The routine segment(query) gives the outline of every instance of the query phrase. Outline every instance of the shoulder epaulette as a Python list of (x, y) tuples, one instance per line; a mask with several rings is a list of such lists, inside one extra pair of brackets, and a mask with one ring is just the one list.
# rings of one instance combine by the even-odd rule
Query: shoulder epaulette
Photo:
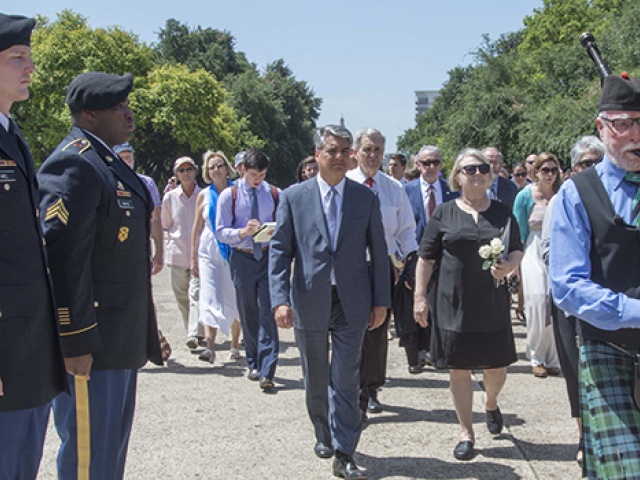
[(78, 154), (82, 154), (91, 147), (91, 143), (88, 139), (84, 138), (79, 138), (72, 141), (63, 147), (61, 151), (65, 151), (71, 148), (76, 149)]

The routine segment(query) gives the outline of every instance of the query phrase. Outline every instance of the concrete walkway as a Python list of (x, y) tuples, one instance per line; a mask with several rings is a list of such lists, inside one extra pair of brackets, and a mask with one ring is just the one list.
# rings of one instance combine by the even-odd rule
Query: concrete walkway
[[(165, 269), (153, 279), (160, 326), (173, 346), (174, 354), (166, 367), (148, 366), (140, 371), (138, 404), (126, 470), (126, 479), (331, 479), (331, 460), (319, 460), (313, 453), (314, 438), (305, 408), (299, 356), (291, 331), (281, 331), (281, 355), (276, 377), (277, 391), (272, 394), (262, 393), (257, 384), (246, 379), (245, 361), (227, 361), (229, 342), (222, 337), (218, 339), (218, 357), (214, 365), (205, 364), (186, 348), (183, 328)], [(491, 437), (484, 424), (483, 393), (477, 379), (474, 406), (477, 456), (470, 462), (459, 462), (453, 458), (452, 451), (458, 440), (459, 430), (448, 389), (448, 373), (430, 368), (416, 376), (408, 373), (403, 349), (393, 339), (389, 351), (388, 382), (378, 396), (386, 409), (382, 414), (372, 415), (360, 441), (356, 461), (369, 469), (369, 479), (575, 479), (580, 477), (580, 470), (574, 460), (577, 441), (576, 423), (570, 416), (564, 381), (561, 377), (541, 379), (533, 378), (524, 355), (525, 327), (516, 322), (514, 328), (520, 360), (509, 368), (509, 376), (499, 402), (507, 426), (500, 436)], [(39, 479), (54, 479), (58, 439), (54, 429), (50, 427)]]

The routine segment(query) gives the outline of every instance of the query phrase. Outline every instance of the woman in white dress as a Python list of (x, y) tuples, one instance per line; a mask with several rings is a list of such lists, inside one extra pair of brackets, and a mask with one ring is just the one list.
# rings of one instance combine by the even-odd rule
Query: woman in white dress
[(534, 164), (534, 173), (535, 182), (529, 185), (519, 192), (514, 203), (513, 213), (519, 224), (522, 239), (525, 244), (524, 256), (521, 265), (521, 271), (525, 310), (527, 321), (527, 336), (528, 356), (531, 361), (533, 375), (537, 377), (560, 374), (560, 365), (554, 338), (551, 314), (551, 304), (548, 273), (547, 267), (542, 258), (541, 233), (543, 220), (548, 203), (562, 185), (562, 172), (559, 161), (552, 153), (539, 154)]
[(199, 193), (196, 205), (196, 214), (192, 237), (192, 249), (191, 268), (194, 276), (199, 277), (200, 283), (199, 320), (204, 326), (205, 332), (206, 349), (199, 355), (199, 360), (215, 363), (215, 342), (218, 329), (231, 338), (230, 359), (235, 360), (242, 358), (239, 348), (240, 327), (235, 290), (232, 281), (228, 261), (230, 247), (217, 241), (212, 227), (215, 223), (216, 207), (219, 194), (233, 183), (229, 180), (237, 175), (223, 152), (207, 151), (203, 156), (202, 174), (204, 181), (211, 185)]

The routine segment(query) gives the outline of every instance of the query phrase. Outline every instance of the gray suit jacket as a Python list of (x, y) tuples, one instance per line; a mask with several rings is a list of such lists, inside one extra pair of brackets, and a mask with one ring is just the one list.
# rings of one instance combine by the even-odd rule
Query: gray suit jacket
[[(389, 263), (378, 198), (366, 187), (346, 178), (342, 208), (342, 216), (335, 253), (331, 249), (317, 179), (311, 179), (284, 191), (278, 208), (276, 229), (270, 245), (269, 270), (271, 301), (273, 307), (283, 304), (291, 305), (294, 313), (296, 328), (321, 331), (328, 329), (331, 315), (331, 286), (330, 273), (333, 266), (339, 296), (346, 319), (352, 327), (366, 329), (372, 306), (390, 307)], [(367, 248), (370, 252), (371, 266), (367, 264)], [(293, 277), (291, 277), (292, 260), (294, 262)]]

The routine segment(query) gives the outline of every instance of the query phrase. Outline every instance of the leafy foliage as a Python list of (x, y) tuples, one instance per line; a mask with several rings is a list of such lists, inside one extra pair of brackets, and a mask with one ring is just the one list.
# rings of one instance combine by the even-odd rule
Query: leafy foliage
[(449, 78), (432, 108), (419, 117), (415, 128), (407, 130), (399, 139), (398, 145), (406, 153), (415, 153), (424, 143), (433, 143), (441, 147), (449, 163), (459, 150), (467, 146), (483, 147), (492, 144), (500, 149), (509, 163), (520, 161), (533, 152), (552, 151), (567, 162), (570, 148), (579, 136), (595, 133), (595, 118), (600, 87), (598, 73), (578, 41), (580, 34), (588, 30), (594, 32), (604, 57), (615, 73), (626, 69), (633, 76), (640, 64), (640, 41), (636, 34), (640, 4), (631, 0), (543, 0), (543, 7), (524, 19), (525, 27), (518, 32), (503, 35), (493, 42), (486, 35), (474, 56), (475, 63), (466, 67), (456, 67), (449, 72)]

